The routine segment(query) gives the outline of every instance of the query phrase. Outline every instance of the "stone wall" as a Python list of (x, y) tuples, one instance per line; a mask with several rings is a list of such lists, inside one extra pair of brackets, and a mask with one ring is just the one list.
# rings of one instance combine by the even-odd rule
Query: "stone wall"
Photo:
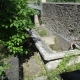
[(68, 40), (70, 40), (79, 39), (80, 41), (80, 3), (42, 3), (42, 20), (45, 25), (46, 23), (46, 27), (52, 31), (54, 33), (56, 33), (60, 35)]

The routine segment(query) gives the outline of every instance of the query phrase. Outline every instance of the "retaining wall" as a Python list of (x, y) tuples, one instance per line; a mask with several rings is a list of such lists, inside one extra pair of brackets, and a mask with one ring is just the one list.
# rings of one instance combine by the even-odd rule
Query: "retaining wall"
[(80, 3), (55, 3), (51, 2), (53, 3), (42, 3), (42, 20), (44, 24), (45, 24), (47, 28), (51, 30), (52, 32), (60, 35), (66, 39), (70, 41), (71, 40), (77, 39), (80, 40)]

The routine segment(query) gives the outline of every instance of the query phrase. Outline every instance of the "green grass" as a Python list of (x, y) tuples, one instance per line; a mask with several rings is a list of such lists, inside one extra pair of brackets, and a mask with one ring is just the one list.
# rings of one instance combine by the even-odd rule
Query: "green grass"
[(42, 29), (42, 30), (38, 32), (41, 37), (48, 35), (46, 34), (46, 30)]

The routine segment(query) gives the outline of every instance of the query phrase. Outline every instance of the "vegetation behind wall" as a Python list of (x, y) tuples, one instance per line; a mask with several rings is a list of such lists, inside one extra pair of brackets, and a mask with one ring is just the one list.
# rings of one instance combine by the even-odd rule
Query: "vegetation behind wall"
[(80, 2), (80, 0), (47, 0), (47, 2)]
[[(45, 0), (48, 2), (80, 2), (80, 0)], [(39, 2), (42, 0), (27, 0), (27, 2), (32, 3), (40, 1)]]

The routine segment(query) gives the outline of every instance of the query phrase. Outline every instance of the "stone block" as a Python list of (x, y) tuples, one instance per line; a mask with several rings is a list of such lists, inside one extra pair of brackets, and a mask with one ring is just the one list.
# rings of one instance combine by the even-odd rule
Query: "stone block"
[(40, 76), (42, 77), (38, 77), (32, 80), (48, 80), (47, 76)]

